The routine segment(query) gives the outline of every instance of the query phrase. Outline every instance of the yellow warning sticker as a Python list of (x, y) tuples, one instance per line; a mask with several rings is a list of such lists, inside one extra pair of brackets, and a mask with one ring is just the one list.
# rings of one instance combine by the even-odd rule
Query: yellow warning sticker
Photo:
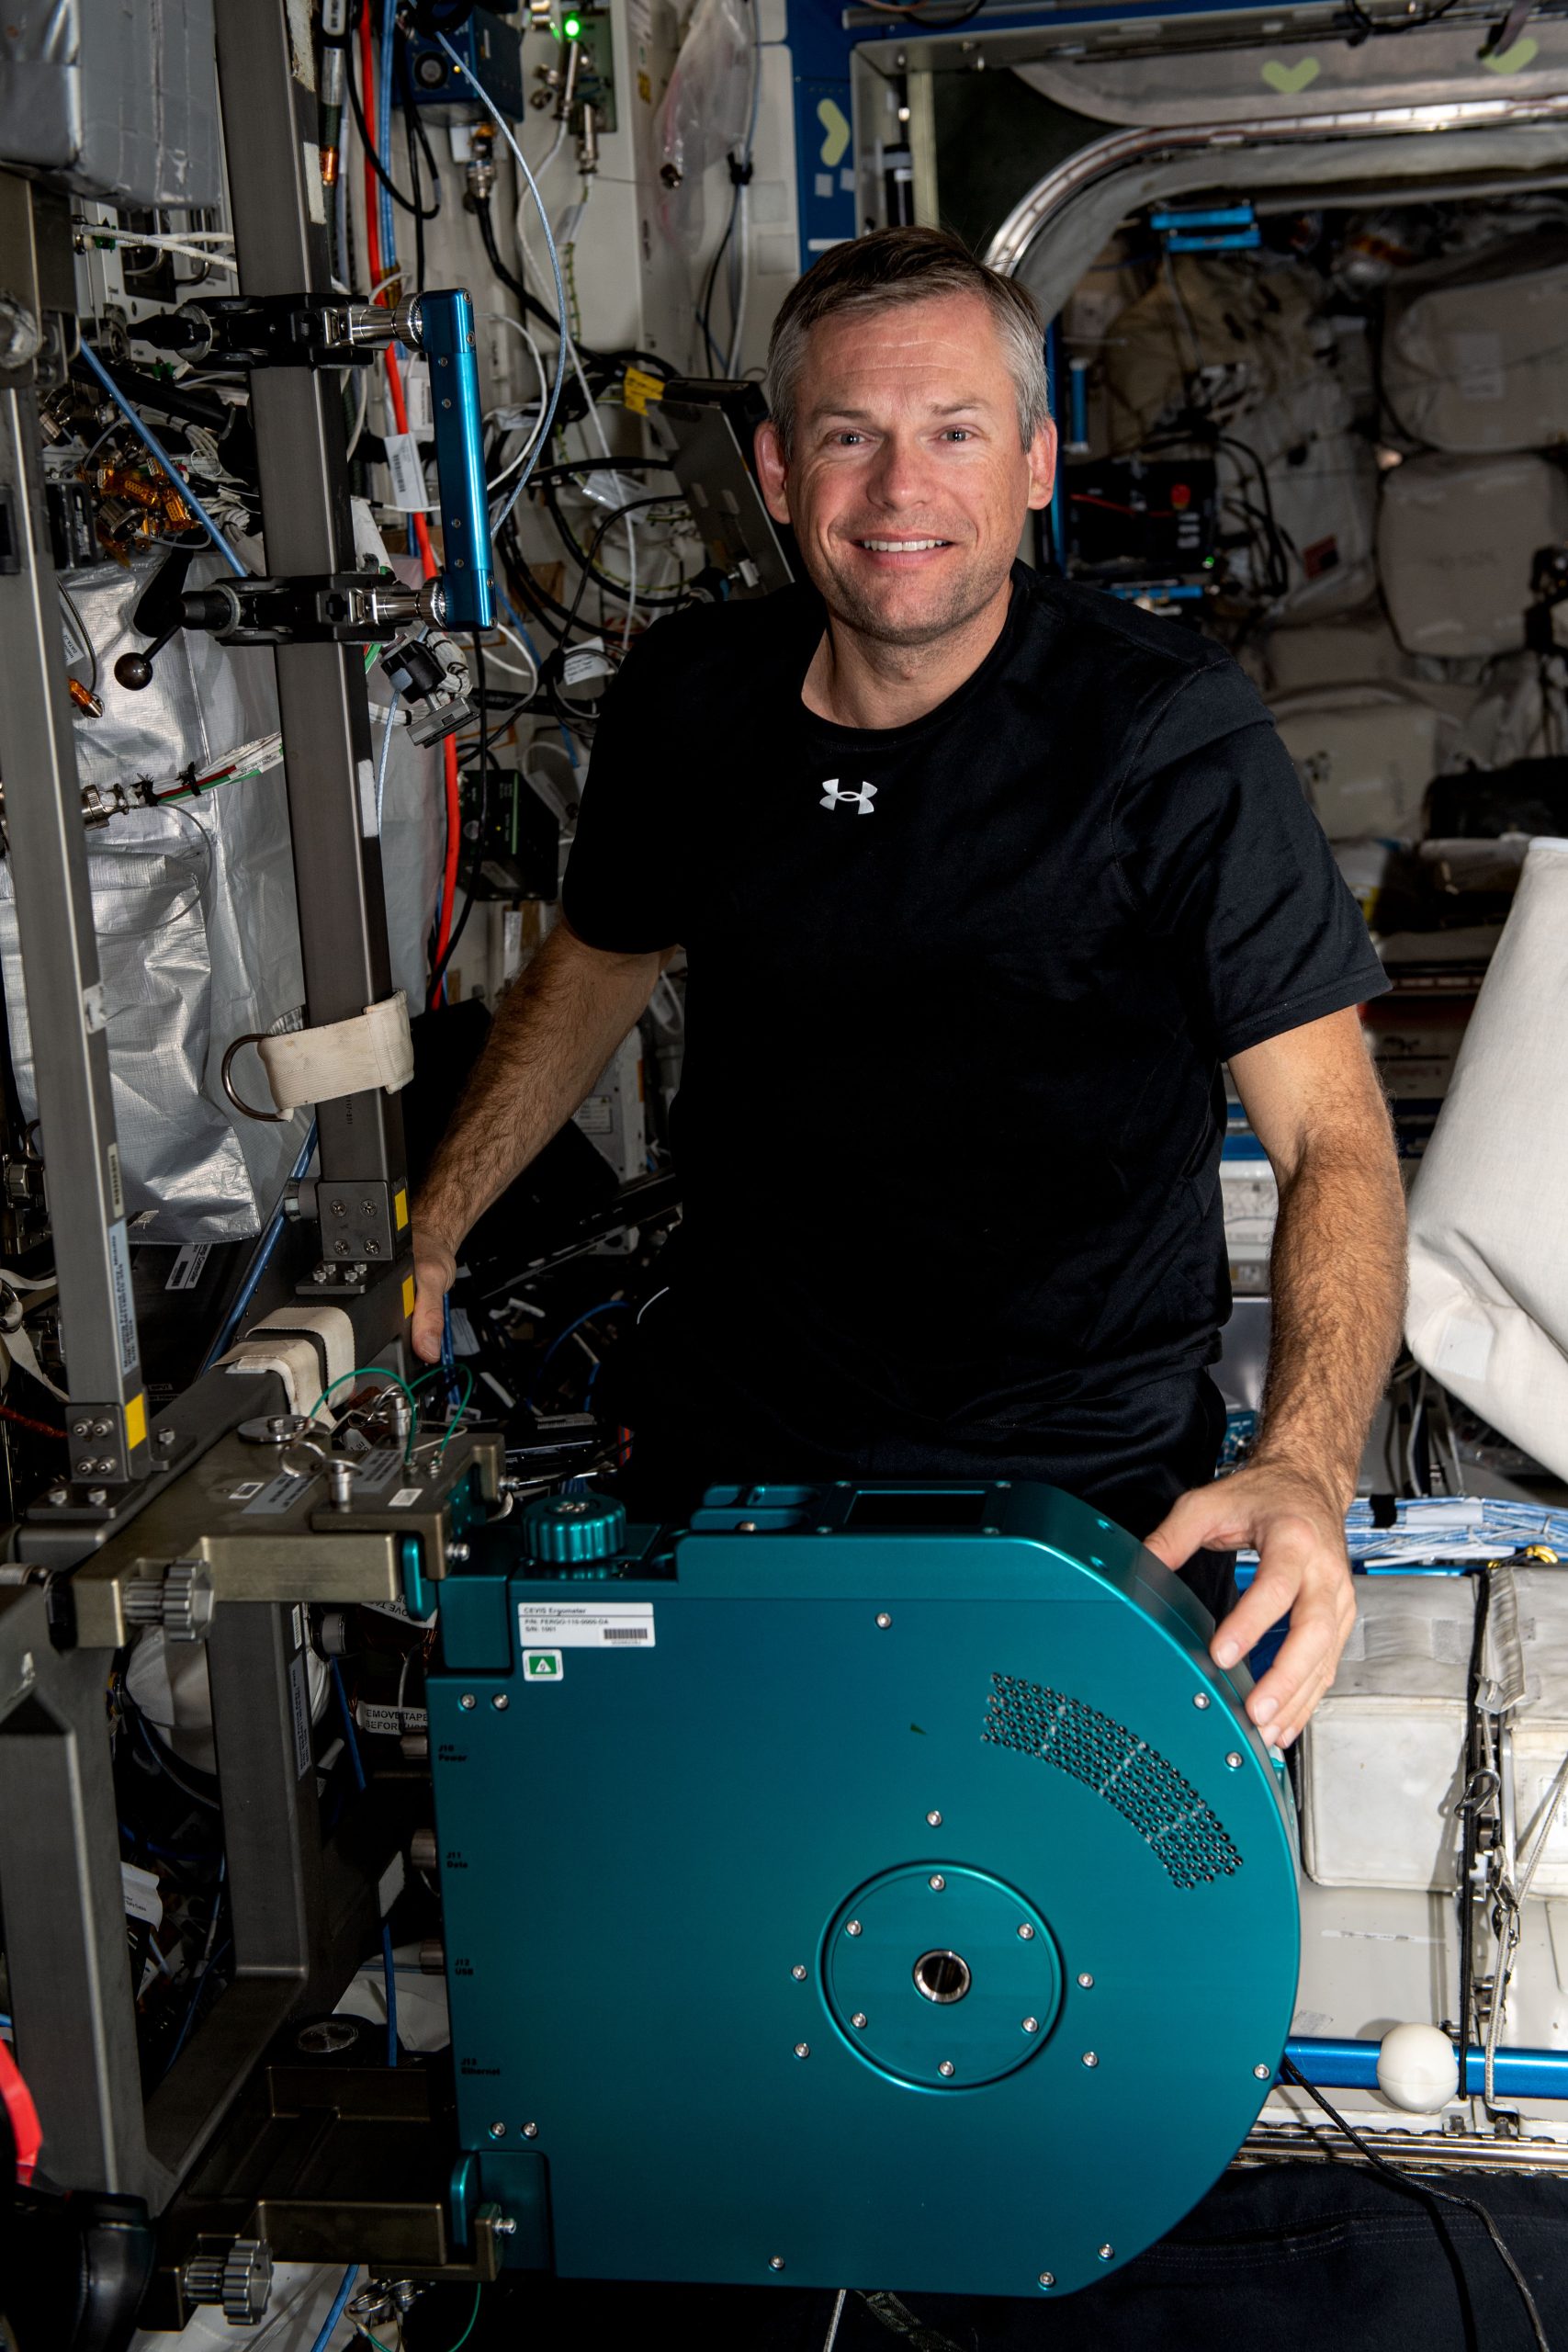
[(412, 1317), (414, 1309), (415, 1295), (415, 1285), (414, 1277), (411, 1274), (404, 1278), (402, 1292), (403, 1301), (403, 1311), (405, 1319)]
[(394, 1214), (396, 1229), (400, 1231), (407, 1227), (409, 1220), (408, 1204), (406, 1190), (400, 1186), (394, 1194)]
[(624, 381), (624, 397), (626, 409), (637, 414), (646, 414), (649, 403), (663, 398), (663, 383), (660, 379), (648, 372), (636, 368), (627, 368)]
[(144, 1393), (139, 1393), (126, 1403), (125, 1410), (126, 1439), (129, 1450), (144, 1442), (147, 1436), (147, 1417)]

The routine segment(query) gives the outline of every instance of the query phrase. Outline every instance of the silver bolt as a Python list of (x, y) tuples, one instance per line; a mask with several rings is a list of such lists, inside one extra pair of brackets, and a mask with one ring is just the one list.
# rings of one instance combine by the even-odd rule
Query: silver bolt
[(87, 1491), (87, 1501), (95, 1507), (101, 1507), (107, 1503), (107, 1490), (101, 1487), (94, 1487)]
[(953, 2062), (945, 2060), (940, 2063), (938, 2070), (940, 2075), (945, 2078), (952, 2078), (956, 2071)]
[(800, 2060), (808, 2059), (810, 2052), (809, 2045), (803, 2041), (796, 2043), (794, 2047), (794, 2054)]
[(1043, 2289), (1048, 2289), (1055, 2284), (1055, 2275), (1047, 2271), (1043, 2271), (1039, 2276), (1038, 2283)]
[(785, 2267), (784, 2257), (775, 2256), (770, 2258), (768, 2267), (774, 2272), (783, 2271)]
[(476, 1695), (470, 1692), (461, 1694), (459, 1704), (463, 1711), (468, 1712), (474, 1711), (478, 1703)]
[(1260, 2081), (1269, 2081), (1271, 2077), (1273, 2070), (1265, 2064), (1259, 2064), (1254, 2066), (1253, 2072), (1255, 2078)]
[(1032, 2016), (1026, 2016), (1022, 2020), (1022, 2030), (1027, 2033), (1032, 2034), (1039, 2030), (1039, 2019)]
[(736, 1532), (758, 1532), (758, 1523), (752, 1520), (738, 1522)]
[(347, 1204), (340, 1199), (334, 1199), (331, 1204), (331, 1212), (333, 1216), (339, 1218), (345, 1218), (347, 1215)]
[(1033, 1939), (1035, 1932), (1033, 1926), (1027, 1922), (1020, 1924), (1017, 1932), (1020, 1939), (1026, 1941)]
[(158, 1430), (155, 1442), (161, 1450), (171, 1450), (176, 1442), (176, 1432), (172, 1427)]
[(110, 1422), (105, 1419), (95, 1419), (91, 1426), (91, 1434), (96, 1438), (105, 1438), (110, 1434)]
[(502, 2216), (493, 2221), (491, 2224), (492, 2233), (506, 2238), (510, 2238), (517, 2233), (518, 2223), (513, 2217)]
[(470, 1556), (470, 1547), (466, 1541), (459, 1540), (446, 1544), (446, 1552), (448, 1562), (460, 1566), (466, 1564)]
[(1114, 2247), (1109, 2244), (1102, 2244), (1098, 2250), (1099, 2257), (1103, 2261), (1110, 2262), (1114, 2256)]
[(49, 1505), (56, 1507), (62, 1506), (68, 1501), (68, 1490), (62, 1487), (56, 1487), (48, 1491), (46, 1498)]
[(875, 1617), (875, 1624), (879, 1629), (886, 1630), (891, 1625), (892, 1620), (890, 1613), (886, 1611), (878, 1611)]
[(498, 1712), (505, 1712), (509, 1706), (509, 1695), (504, 1691), (499, 1691), (492, 1694), (491, 1702), (492, 1708)]
[(1082, 2053), (1082, 2064), (1088, 2068), (1096, 2068), (1099, 2063), (1098, 2055), (1094, 2051), (1090, 2050)]
[(1200, 1691), (1193, 1694), (1192, 1704), (1200, 1711), (1207, 1710), (1211, 1704), (1211, 1700), (1207, 1693)]
[(852, 1937), (858, 1937), (862, 1932), (862, 1924), (857, 1918), (846, 1924), (845, 1933)]
[(939, 1872), (930, 1876), (929, 1884), (932, 1891), (943, 1891), (946, 1883), (944, 1876)]
[(364, 1217), (368, 1218), (374, 1216), (376, 1210), (375, 1203), (368, 1200), (362, 1200), (359, 1204), (360, 1215)]
[(1234, 1770), (1241, 1768), (1243, 1761), (1243, 1757), (1239, 1752), (1232, 1751), (1225, 1756), (1225, 1762), (1228, 1768)]
[(311, 1280), (318, 1284), (325, 1284), (330, 1279), (331, 1271), (324, 1263), (318, 1263), (313, 1270)]
[(85, 1420), (73, 1423), (72, 1429), (72, 1434), (77, 1438), (86, 1438), (90, 1433), (91, 1425)]
[(852, 2015), (852, 2025), (857, 2030), (863, 2030), (866, 2027), (867, 2019), (865, 2013), (857, 2011)]
[(927, 1812), (926, 1817), (927, 1825), (934, 1827), (942, 1825), (942, 1816), (940, 1811), (936, 1810)]
[(333, 1240), (333, 1255), (347, 1257), (349, 1245), (346, 1238), (342, 1236)]
[(793, 1966), (791, 1973), (794, 1979), (797, 1982), (802, 1982), (806, 1980), (808, 1973), (806, 1965), (798, 1963)]
[(536, 2139), (538, 2135), (539, 2128), (536, 2122), (529, 2121), (525, 2124), (523, 2128), (524, 2137), (530, 2139)]
[(380, 1252), (380, 1242), (373, 1237), (367, 1237), (364, 1241), (364, 1249), (367, 1256), (378, 1256)]
[(499, 2141), (504, 2138), (506, 2132), (506, 2127), (503, 2121), (497, 2120), (491, 2123), (489, 2129), (489, 2137), (493, 2141)]
[(1081, 1989), (1092, 1989), (1095, 1980), (1091, 1973), (1084, 1972), (1078, 1974), (1077, 1981)]

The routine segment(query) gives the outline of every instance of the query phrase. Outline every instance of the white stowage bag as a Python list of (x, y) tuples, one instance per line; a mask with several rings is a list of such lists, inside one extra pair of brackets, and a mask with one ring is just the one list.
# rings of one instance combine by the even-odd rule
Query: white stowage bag
[(1442, 771), (1458, 731), (1456, 723), (1403, 684), (1371, 684), (1303, 690), (1271, 701), (1277, 728), (1325, 833), (1335, 842), (1366, 838), (1412, 840), (1420, 835), (1425, 794), (1434, 776)]
[(1560, 233), (1519, 238), (1462, 258), (1407, 270), (1388, 290), (1382, 350), (1382, 390), (1395, 417), (1413, 438), (1450, 453), (1523, 450), (1568, 442), (1568, 239)]
[(1411, 1193), (1408, 1341), (1416, 1361), (1486, 1420), (1560, 1476), (1568, 1476), (1568, 841), (1540, 837), (1529, 846), (1515, 902), (1465, 1034), (1448, 1093)]
[(1568, 479), (1561, 466), (1536, 453), (1494, 457), (1422, 456), (1391, 469), (1383, 480), (1378, 526), (1378, 564), (1382, 591), (1396, 635), (1408, 652), (1448, 659), (1496, 655), (1523, 648), (1534, 555), (1543, 547), (1568, 537)]
[(705, 229), (705, 178), (710, 167), (745, 144), (752, 112), (755, 78), (760, 69), (748, 7), (739, 0), (696, 0), (655, 120), (653, 136), (661, 185), (655, 203), (663, 233), (691, 258), (702, 248)]

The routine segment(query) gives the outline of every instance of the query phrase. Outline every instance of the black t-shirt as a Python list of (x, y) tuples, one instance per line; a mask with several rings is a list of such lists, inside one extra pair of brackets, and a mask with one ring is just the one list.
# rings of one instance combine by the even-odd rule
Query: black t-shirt
[(1230, 1299), (1217, 1175), (1224, 1116), (1218, 1065), (1232, 1053), (1381, 992), (1388, 983), (1261, 701), (1232, 662), (1206, 640), (1103, 596), (1016, 567), (1007, 624), (986, 662), (949, 699), (911, 726), (846, 729), (810, 714), (799, 690), (824, 626), (809, 591), (673, 616), (639, 642), (606, 698), (563, 894), (566, 919), (588, 944), (625, 953), (683, 944), (689, 959), (686, 1056), (672, 1128), (687, 1207), (671, 1263), (689, 1359), (784, 1427), (844, 1445), (881, 1434), (1001, 1439), (1213, 1360)]

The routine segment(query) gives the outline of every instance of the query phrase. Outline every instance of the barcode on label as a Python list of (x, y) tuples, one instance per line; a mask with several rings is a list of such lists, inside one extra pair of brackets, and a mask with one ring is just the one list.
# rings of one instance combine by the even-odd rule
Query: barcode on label
[(603, 1630), (603, 1639), (606, 1641), (646, 1641), (649, 1637), (649, 1629), (643, 1625), (626, 1627), (605, 1626)]

